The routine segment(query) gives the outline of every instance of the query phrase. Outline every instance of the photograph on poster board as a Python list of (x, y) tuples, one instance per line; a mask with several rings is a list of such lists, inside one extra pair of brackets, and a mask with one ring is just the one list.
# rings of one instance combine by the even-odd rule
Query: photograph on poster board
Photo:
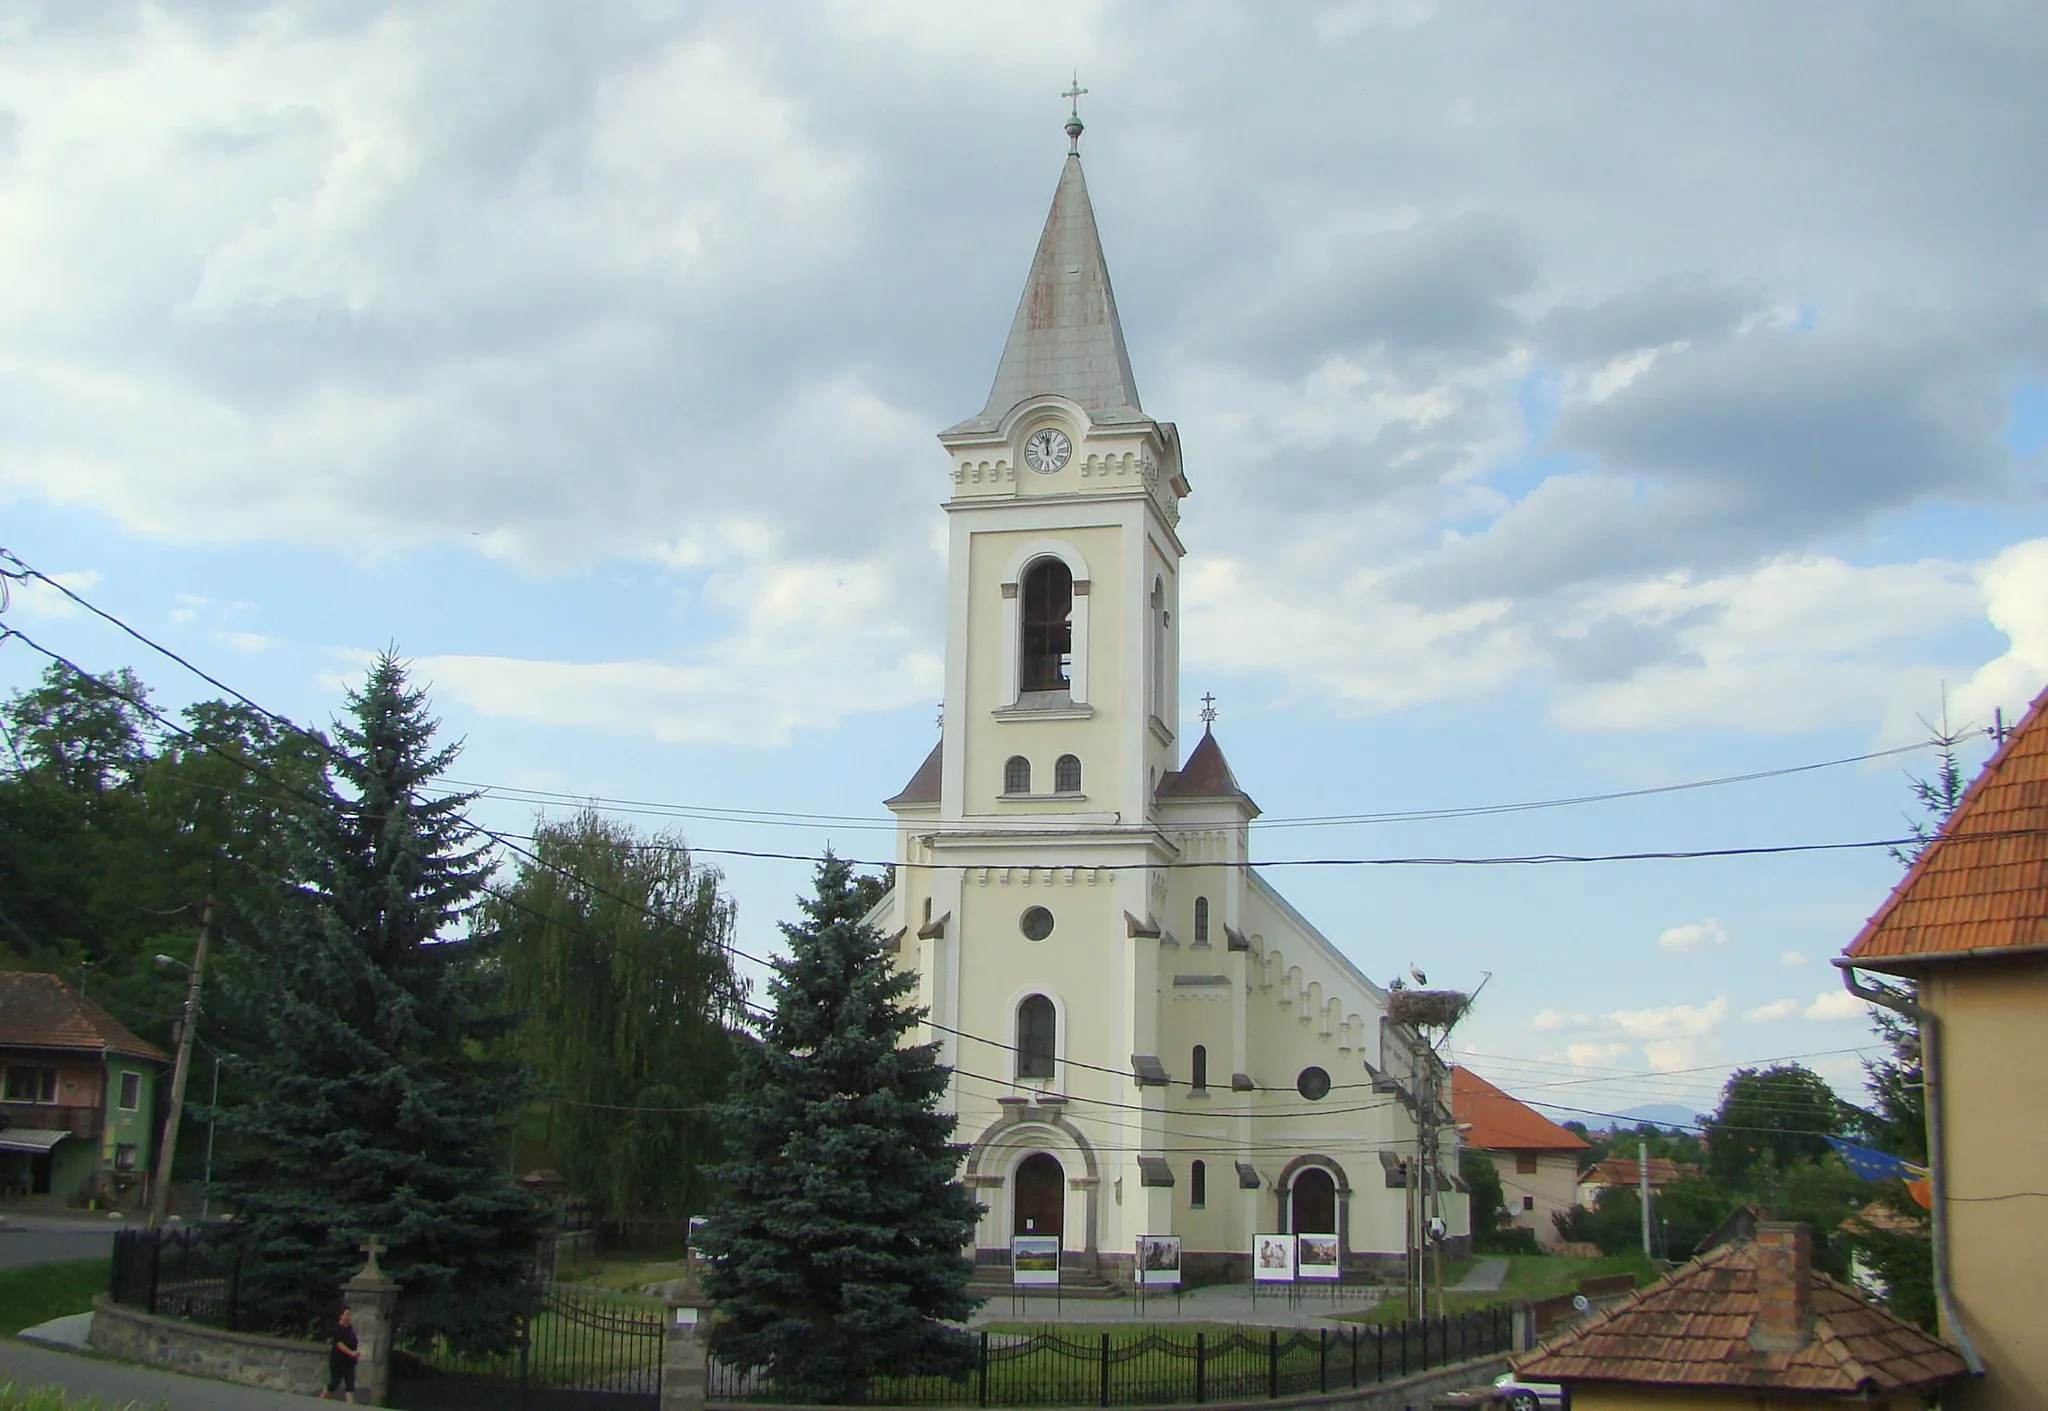
[(1292, 1282), (1295, 1278), (1295, 1239), (1293, 1235), (1271, 1234), (1255, 1235), (1253, 1266), (1255, 1280), (1261, 1282)]
[(1181, 1281), (1181, 1238), (1176, 1236), (1144, 1235), (1139, 1238), (1137, 1249), (1137, 1265), (1140, 1285), (1150, 1287), (1162, 1286), (1177, 1287)]
[(1061, 1239), (1056, 1236), (1013, 1236), (1011, 1243), (1012, 1255), (1013, 1285), (1055, 1286), (1059, 1283)]
[(1340, 1257), (1338, 1236), (1334, 1234), (1312, 1234), (1304, 1233), (1297, 1236), (1297, 1276), (1302, 1279), (1336, 1279), (1340, 1277)]

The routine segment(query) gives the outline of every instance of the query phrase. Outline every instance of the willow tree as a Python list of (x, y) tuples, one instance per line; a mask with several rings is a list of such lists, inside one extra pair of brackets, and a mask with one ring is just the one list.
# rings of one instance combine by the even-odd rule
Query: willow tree
[(702, 1168), (720, 1159), (718, 1124), (709, 1108), (723, 1099), (733, 1060), (732, 1020), (743, 995), (729, 956), (735, 916), (718, 871), (695, 863), (681, 837), (665, 833), (646, 838), (629, 826), (586, 811), (570, 820), (537, 824), (532, 859), (524, 860), (514, 882), (486, 903), (488, 923), (502, 936), (510, 994), (525, 1014), (518, 1041), (550, 1107), (551, 1144), (562, 1177), (605, 1218), (677, 1218), (702, 1211), (708, 1197)]

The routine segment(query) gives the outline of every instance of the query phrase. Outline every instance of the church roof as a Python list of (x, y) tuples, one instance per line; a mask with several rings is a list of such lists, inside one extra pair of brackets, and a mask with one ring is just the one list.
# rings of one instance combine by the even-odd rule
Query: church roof
[(2044, 690), (1968, 789), (1956, 809), (1845, 952), (1845, 960), (1865, 969), (1908, 970), (1924, 963), (2048, 949), (2048, 690)]
[(1155, 799), (1239, 798), (1256, 813), (1257, 806), (1238, 784), (1212, 732), (1206, 731), (1179, 770), (1168, 772), (1160, 778), (1155, 790)]
[(1037, 395), (1058, 395), (1081, 405), (1097, 425), (1146, 421), (1140, 403), (1079, 156), (1068, 155), (988, 400), (981, 413), (949, 429), (944, 435), (992, 432), (1017, 404)]
[(926, 758), (900, 792), (885, 802), (885, 806), (922, 805), (935, 804), (941, 801), (942, 775), (942, 744), (935, 744)]

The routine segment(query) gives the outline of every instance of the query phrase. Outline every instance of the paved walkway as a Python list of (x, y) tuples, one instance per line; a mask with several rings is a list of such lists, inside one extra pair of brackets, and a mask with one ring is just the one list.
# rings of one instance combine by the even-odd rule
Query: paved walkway
[(1339, 1326), (1338, 1314), (1371, 1308), (1388, 1290), (1362, 1285), (1301, 1285), (1300, 1299), (1290, 1302), (1284, 1286), (1257, 1288), (1246, 1283), (1197, 1287), (1176, 1298), (1172, 1293), (1150, 1292), (1142, 1302), (1135, 1296), (1101, 1299), (993, 1296), (968, 1320), (971, 1328), (995, 1323), (1066, 1324), (1210, 1323), (1282, 1328)]
[(1446, 1292), (1495, 1292), (1501, 1289), (1509, 1269), (1509, 1262), (1503, 1258), (1481, 1258), (1461, 1282), (1448, 1288)]
[(111, 1251), (114, 1231), (124, 1226), (120, 1222), (41, 1213), (25, 1214), (11, 1208), (0, 1212), (5, 1224), (0, 1229), (0, 1270), (49, 1262), (82, 1259), (105, 1255)]
[(0, 1387), (12, 1382), (18, 1391), (55, 1384), (74, 1397), (99, 1396), (111, 1411), (132, 1402), (147, 1411), (163, 1406), (170, 1411), (292, 1411), (318, 1404), (314, 1398), (261, 1390), (150, 1369), (0, 1338)]

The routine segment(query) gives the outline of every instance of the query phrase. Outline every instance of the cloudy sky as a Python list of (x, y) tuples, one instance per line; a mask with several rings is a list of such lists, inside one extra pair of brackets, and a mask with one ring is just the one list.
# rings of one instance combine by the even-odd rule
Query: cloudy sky
[[(258, 5), (51, 0), (0, 17), (0, 542), (282, 712), (324, 721), (366, 653), (391, 643), (417, 663), (476, 783), (659, 803), (702, 849), (886, 856), (881, 808), (930, 746), (940, 673), (944, 461), (932, 433), (981, 406), (1065, 148), (1061, 89), (1080, 71), (1088, 173), (1146, 409), (1181, 425), (1191, 482), (1185, 698), (1220, 697), (1219, 738), (1267, 815), (1261, 857), (1346, 859), (1713, 848), (1895, 837), (1925, 753), (1637, 799), (1426, 821), (1305, 822), (1637, 790), (1863, 755), (1923, 737), (1918, 717), (2010, 718), (2048, 681), (2047, 12), (2024, 4), (1597, 5), (943, 3)], [(1596, 1110), (1655, 1100), (1705, 1108), (1729, 1064), (1799, 1053), (1849, 1087), (1867, 1027), (1826, 966), (1898, 875), (1881, 850), (1548, 868), (1276, 867), (1269, 873), (1365, 970), (1488, 987), (1459, 1048), (1524, 1097)], [(132, 663), (172, 705), (208, 692), (48, 595), (18, 595), (8, 620), (96, 669)], [(722, 855), (750, 948), (768, 948), (808, 874), (803, 863)], [(18, 643), (0, 647), (0, 689), (29, 681), (39, 665)], [(534, 805), (500, 796), (484, 816), (520, 829)]]

